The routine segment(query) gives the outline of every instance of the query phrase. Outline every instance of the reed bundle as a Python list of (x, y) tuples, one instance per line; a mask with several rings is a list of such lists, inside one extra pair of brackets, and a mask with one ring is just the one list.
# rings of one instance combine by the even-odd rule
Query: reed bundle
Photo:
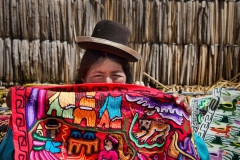
[[(82, 58), (83, 51), (77, 47), (75, 43), (71, 44), (66, 42), (54, 41), (44, 41), (40, 42), (39, 40), (30, 41), (26, 40), (19, 40), (15, 39), (11, 42), (12, 41), (8, 38), (4, 40), (0, 39), (0, 46), (3, 46), (4, 50), (3, 55), (2, 54), (4, 60), (1, 70), (5, 71), (0, 74), (4, 82), (9, 82), (28, 83), (32, 82), (51, 83), (74, 83), (75, 72), (80, 59)], [(13, 56), (12, 59), (9, 57)]]
[[(209, 1), (193, 0), (195, 1), (156, 0), (152, 1), (138, 0), (95, 0), (91, 1), (79, 0), (72, 1), (70, 0), (23, 0), (19, 1), (15, 0), (0, 0), (0, 80), (6, 82), (14, 82), (25, 83), (30, 82), (69, 83), (73, 82), (76, 65), (79, 62), (84, 51), (79, 49), (75, 43), (75, 37), (81, 35), (90, 36), (95, 25), (99, 20), (106, 19), (117, 21), (126, 25), (130, 30), (132, 34), (129, 40), (129, 45), (140, 52), (143, 58), (140, 62), (133, 64), (134, 81), (144, 81), (147, 83), (152, 83), (143, 76), (144, 71), (158, 81), (166, 85), (174, 84), (179, 85), (211, 85), (221, 78), (229, 80), (235, 76), (240, 70), (240, 53), (239, 49), (240, 43), (240, 1), (215, 0)], [(239, 76), (236, 81), (240, 81)]]

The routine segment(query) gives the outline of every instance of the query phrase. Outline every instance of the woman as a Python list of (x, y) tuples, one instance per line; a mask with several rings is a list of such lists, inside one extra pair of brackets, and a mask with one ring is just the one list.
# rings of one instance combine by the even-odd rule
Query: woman
[[(128, 83), (130, 84), (133, 83), (129, 62), (135, 62), (139, 60), (141, 56), (134, 50), (128, 47), (128, 39), (130, 35), (130, 32), (127, 27), (119, 23), (106, 20), (104, 20), (97, 23), (94, 29), (92, 36), (90, 37), (81, 36), (77, 37), (77, 42), (80, 48), (86, 49), (86, 51), (77, 70), (76, 83), (119, 83), (123, 84)], [(10, 160), (13, 159), (13, 153), (14, 151), (12, 139), (12, 132), (10, 128), (3, 141), (0, 146), (0, 159), (6, 159)], [(179, 104), (183, 102), (188, 112), (191, 113), (191, 109), (188, 104), (184, 103), (185, 97), (176, 94), (174, 95), (179, 98), (175, 102)], [(206, 146), (200, 138), (201, 150), (205, 154), (208, 152)], [(198, 138), (197, 145), (198, 147), (199, 138), (201, 137), (196, 137)], [(202, 157), (199, 151), (201, 159), (207, 159)], [(206, 155), (203, 156), (207, 157)]]
[[(115, 22), (107, 20), (103, 20), (98, 22), (95, 27), (91, 37), (83, 36), (77, 37), (77, 42), (80, 48), (87, 49), (80, 63), (76, 76), (76, 84), (87, 83), (125, 83), (132, 84), (133, 82), (130, 65), (129, 66), (129, 62), (134, 62), (138, 61), (141, 57), (139, 53), (132, 49), (128, 47), (128, 39), (130, 35), (130, 32), (127, 27), (122, 24)], [(178, 93), (175, 93), (174, 96), (179, 98), (176, 101), (179, 105), (182, 101), (190, 115), (191, 113), (191, 107), (186, 103), (184, 103), (185, 97), (183, 96), (178, 97)]]
[[(80, 48), (87, 49), (82, 59), (79, 67), (77, 71), (76, 82), (77, 83), (129, 83), (129, 84), (133, 83), (131, 71), (130, 67), (129, 62), (136, 62), (141, 58), (140, 54), (128, 47), (128, 38), (130, 35), (130, 31), (123, 25), (119, 23), (107, 20), (99, 21), (95, 27), (93, 33), (91, 37), (85, 37), (83, 36), (77, 37), (77, 41)], [(198, 153), (202, 160), (209, 160), (209, 153), (207, 148), (201, 137), (194, 133), (194, 139), (197, 146)], [(175, 103), (179, 104), (183, 102), (189, 114), (191, 114), (192, 110), (188, 104), (184, 102), (185, 100), (185, 96), (179, 96), (176, 92), (172, 95), (178, 98)]]
[(115, 160), (119, 159), (117, 151), (118, 149), (119, 144), (118, 140), (114, 137), (110, 135), (107, 135), (104, 141), (104, 148), (105, 150), (100, 151), (99, 155), (98, 156), (98, 160), (109, 159), (113, 159), (113, 160), (117, 159)]

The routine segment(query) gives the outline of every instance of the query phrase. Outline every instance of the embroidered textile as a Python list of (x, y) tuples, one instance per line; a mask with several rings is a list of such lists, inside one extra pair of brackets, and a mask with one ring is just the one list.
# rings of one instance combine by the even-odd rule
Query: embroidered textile
[(193, 136), (188, 114), (182, 104), (178, 105), (175, 102), (175, 98), (158, 90), (135, 85), (121, 84), (83, 84), (77, 85), (35, 87), (16, 87), (12, 88), (12, 120), (15, 154), (15, 159), (47, 159), (51, 160), (60, 159), (82, 159), (86, 160), (101, 159), (123, 160), (128, 159), (154, 160), (161, 159), (166, 159), (170, 160), (177, 159), (193, 159), (191, 160), (199, 159), (193, 140)]
[(211, 102), (212, 98), (212, 96), (205, 96), (207, 97), (193, 98), (192, 98), (190, 102), (190, 106), (192, 109), (192, 115), (190, 117), (190, 121), (193, 129), (196, 134), (197, 132), (199, 127), (203, 120), (203, 118), (206, 114), (208, 110), (209, 103)]
[(240, 91), (233, 90), (229, 90), (222, 88), (215, 88), (214, 92), (208, 107), (208, 110), (204, 117), (202, 122), (199, 127), (197, 132), (204, 140), (209, 150), (210, 154), (210, 160), (239, 160), (240, 158), (240, 100)]

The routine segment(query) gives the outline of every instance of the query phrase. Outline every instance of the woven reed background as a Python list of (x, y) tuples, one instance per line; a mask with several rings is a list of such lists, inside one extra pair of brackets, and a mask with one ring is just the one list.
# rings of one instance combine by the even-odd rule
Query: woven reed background
[[(240, 52), (239, 48), (240, 44), (240, 1), (226, 1), (222, 0), (202, 1), (137, 0), (0, 0), (0, 80), (4, 83), (29, 83), (33, 82), (48, 83), (73, 83), (76, 67), (84, 52), (75, 42), (75, 36), (82, 35), (90, 36), (95, 25), (99, 20), (106, 19), (117, 21), (123, 23), (131, 30), (132, 34), (129, 40), (129, 46), (139, 51), (143, 57), (141, 61), (133, 64), (134, 81), (142, 81), (149, 82), (143, 74), (144, 72), (148, 74), (153, 78), (163, 84), (168, 85), (174, 84), (181, 85), (211, 85), (218, 80), (222, 78), (227, 80), (231, 79), (240, 72)], [(240, 82), (240, 78), (236, 78), (234, 82)]]

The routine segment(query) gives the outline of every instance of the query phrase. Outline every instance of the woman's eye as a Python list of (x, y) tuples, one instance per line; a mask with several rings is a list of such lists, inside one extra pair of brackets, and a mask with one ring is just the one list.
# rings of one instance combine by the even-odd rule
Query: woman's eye
[(121, 75), (115, 74), (116, 75), (112, 75), (115, 77), (121, 77)]
[(102, 77), (102, 75), (94, 75), (94, 77), (98, 78)]

